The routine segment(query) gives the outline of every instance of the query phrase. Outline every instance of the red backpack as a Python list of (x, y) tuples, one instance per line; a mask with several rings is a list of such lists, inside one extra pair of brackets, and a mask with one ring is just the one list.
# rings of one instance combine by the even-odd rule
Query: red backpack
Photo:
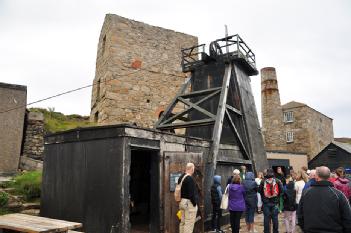
[(274, 179), (272, 179), (272, 182), (269, 182), (269, 181), (267, 178), (264, 182), (264, 188), (263, 186), (264, 192), (264, 196), (268, 198), (272, 198), (278, 196), (279, 194), (279, 186), (278, 182)]

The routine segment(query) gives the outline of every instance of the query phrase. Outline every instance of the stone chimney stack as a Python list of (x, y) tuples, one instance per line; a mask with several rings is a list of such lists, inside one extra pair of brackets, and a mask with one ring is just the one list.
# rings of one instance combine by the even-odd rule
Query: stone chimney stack
[(267, 151), (272, 150), (287, 150), (281, 145), (285, 145), (284, 136), (285, 135), (283, 125), (283, 114), (278, 86), (276, 71), (274, 67), (266, 67), (261, 69), (261, 93), (262, 127), (262, 132), (264, 137), (265, 145)]

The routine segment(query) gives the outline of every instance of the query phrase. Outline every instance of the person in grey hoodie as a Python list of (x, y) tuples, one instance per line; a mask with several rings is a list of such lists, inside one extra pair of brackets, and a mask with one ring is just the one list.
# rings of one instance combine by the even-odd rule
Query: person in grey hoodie
[(257, 207), (258, 198), (257, 197), (258, 186), (255, 180), (254, 174), (251, 172), (247, 172), (245, 176), (245, 180), (243, 181), (243, 185), (245, 189), (245, 196), (246, 213), (245, 218), (248, 232), (257, 232), (254, 228), (254, 214)]
[(211, 187), (211, 200), (213, 209), (212, 216), (212, 230), (216, 232), (223, 232), (220, 228), (220, 220), (222, 216), (222, 211), (220, 207), (223, 193), (222, 194), (221, 180), (221, 176), (217, 175), (215, 175), (213, 179), (213, 184)]

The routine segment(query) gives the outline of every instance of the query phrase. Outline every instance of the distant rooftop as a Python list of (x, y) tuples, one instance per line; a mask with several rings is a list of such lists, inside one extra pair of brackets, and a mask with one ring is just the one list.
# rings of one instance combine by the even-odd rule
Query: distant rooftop
[(343, 137), (339, 138), (334, 138), (335, 141), (343, 143), (347, 143), (351, 144), (351, 138)]
[(338, 141), (333, 141), (332, 143), (337, 146), (349, 153), (351, 153), (351, 144), (347, 143), (337, 142)]
[(286, 109), (295, 108), (307, 106), (306, 104), (294, 101), (292, 101), (287, 103), (281, 106), (283, 107), (281, 108)]

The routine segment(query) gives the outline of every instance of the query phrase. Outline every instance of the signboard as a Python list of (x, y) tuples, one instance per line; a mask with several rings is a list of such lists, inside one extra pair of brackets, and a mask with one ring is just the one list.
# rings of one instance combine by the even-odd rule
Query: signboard
[(181, 172), (177, 172), (175, 173), (170, 173), (170, 183), (169, 181), (170, 187), (170, 191), (173, 192), (175, 191), (175, 188), (178, 182), (179, 177), (183, 174)]

